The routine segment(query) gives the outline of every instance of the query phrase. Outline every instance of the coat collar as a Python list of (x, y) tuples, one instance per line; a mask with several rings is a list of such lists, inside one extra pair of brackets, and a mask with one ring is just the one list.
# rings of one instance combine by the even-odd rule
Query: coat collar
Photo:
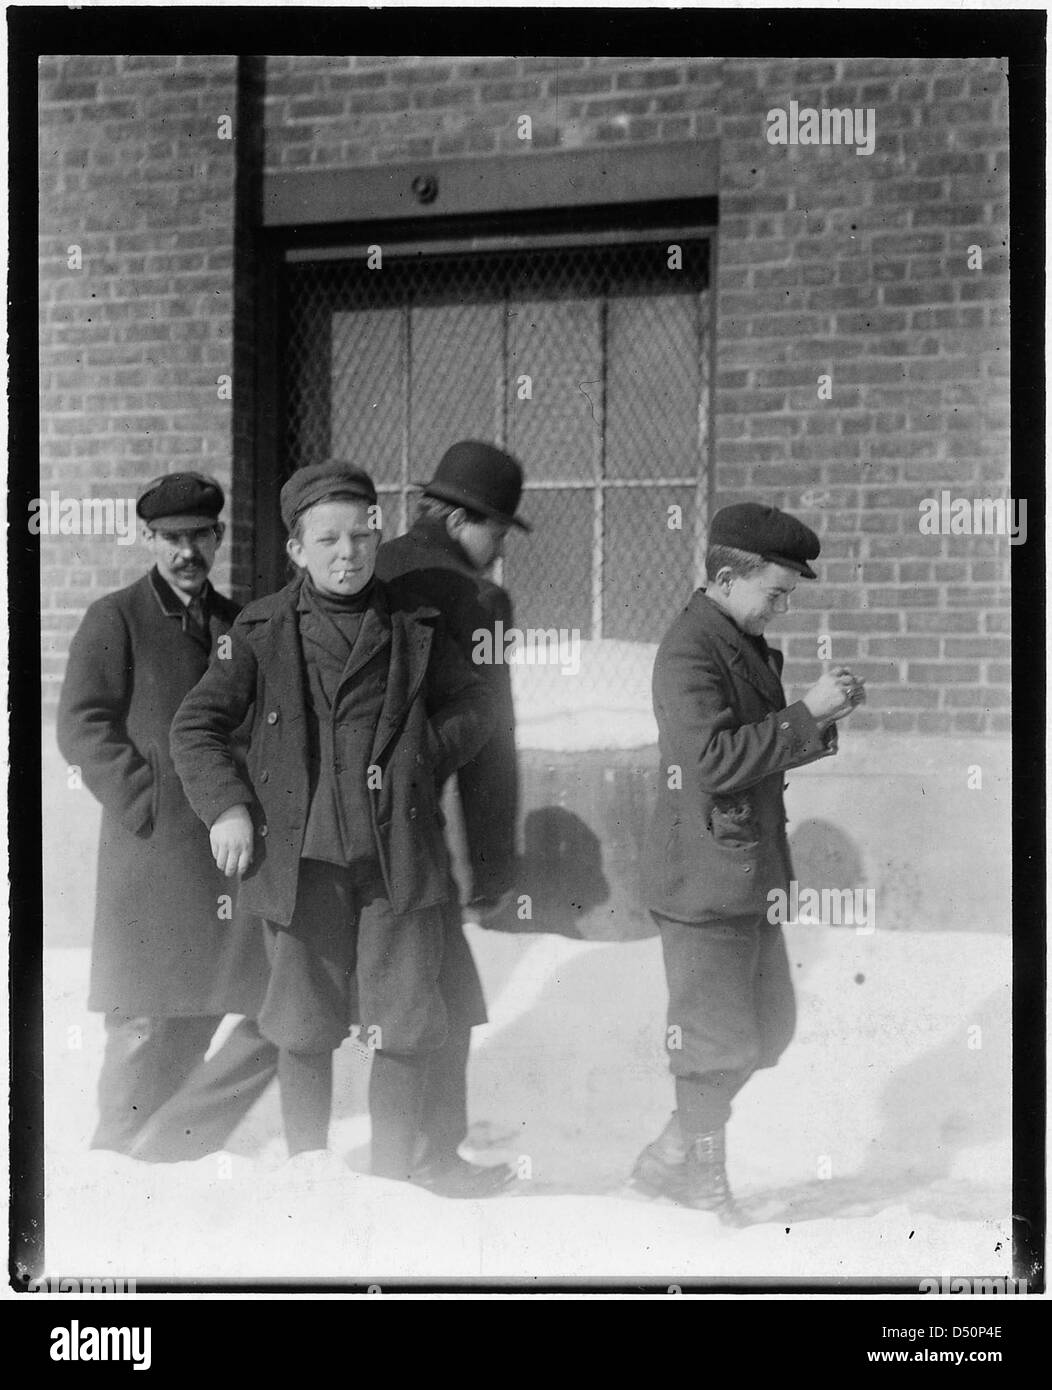
[[(160, 574), (158, 569), (155, 565), (148, 573), (147, 578), (151, 590), (163, 613), (169, 617), (183, 617), (187, 611), (187, 607)], [(200, 595), (206, 616), (212, 607), (213, 589), (207, 578)]]
[(462, 572), (474, 578), (479, 578), (479, 573), (472, 564), (460, 545), (449, 535), (444, 519), (425, 515), (417, 518), (407, 533), (407, 538), (417, 544), (430, 550), (440, 552), (445, 561)]
[[(722, 644), (734, 669), (776, 708), (784, 707), (785, 697), (780, 678), (782, 652), (751, 642), (733, 620), (709, 598), (703, 590), (697, 590), (688, 604), (688, 611), (709, 635)], [(767, 654), (767, 660), (761, 655), (764, 649)]]
[[(433, 635), (433, 620), (440, 616), (434, 607), (420, 603), (402, 608), (390, 586), (378, 580), (371, 610), (376, 613), (378, 626), (383, 626), (385, 642), (389, 625), (391, 651), (383, 704), (374, 739), (372, 758), (377, 761), (395, 736), (408, 707), (426, 677)], [(298, 627), (301, 575), (283, 589), (252, 604), (242, 611), (240, 624), (255, 633), (254, 642), (270, 670), (277, 672), (277, 685), (297, 716), (295, 726), (303, 730), (302, 713), (306, 708), (307, 697)], [(360, 640), (354, 652), (355, 670), (358, 666)]]
[(328, 608), (315, 602), (309, 579), (304, 579), (298, 590), (296, 606), (298, 615), (309, 614), (314, 620), (311, 625), (310, 638), (341, 663), (348, 663), (341, 678), (341, 684), (377, 653), (389, 640), (389, 626), (386, 597), (375, 584), (366, 604), (360, 611), (361, 625), (351, 654), (347, 641)]

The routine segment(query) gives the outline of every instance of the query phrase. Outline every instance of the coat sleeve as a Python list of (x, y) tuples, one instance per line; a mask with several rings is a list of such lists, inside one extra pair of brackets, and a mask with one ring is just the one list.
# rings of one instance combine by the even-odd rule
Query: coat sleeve
[(798, 701), (756, 723), (742, 724), (732, 708), (724, 670), (711, 651), (679, 637), (660, 650), (654, 672), (655, 713), (672, 762), (693, 769), (703, 791), (714, 796), (743, 790), (769, 776), (835, 753), (835, 740), (828, 743), (807, 707)]
[(132, 694), (133, 662), (130, 633), (123, 615), (115, 603), (104, 599), (90, 606), (71, 644), (57, 717), (57, 742), (68, 763), (79, 767), (85, 787), (133, 834), (148, 835), (152, 830), (154, 770), (128, 735), (126, 722)]
[(494, 692), (479, 670), (464, 656), (440, 618), (436, 623), (427, 674), (427, 711), (431, 726), (439, 745), (436, 761), (436, 775), (440, 783), (476, 754), (492, 733), (496, 713)]
[(209, 829), (221, 813), (238, 804), (251, 806), (257, 800), (245, 774), (243, 751), (235, 737), (255, 700), (257, 668), (256, 658), (237, 623), (229, 633), (231, 644), (229, 656), (216, 655), (203, 677), (182, 701), (172, 725), (170, 744), (173, 761), (191, 807)]

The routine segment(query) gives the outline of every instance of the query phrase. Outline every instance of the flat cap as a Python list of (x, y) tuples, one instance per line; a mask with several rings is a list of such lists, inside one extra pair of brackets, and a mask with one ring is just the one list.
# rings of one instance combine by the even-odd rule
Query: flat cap
[(164, 475), (149, 482), (140, 492), (136, 506), (138, 517), (149, 524), (163, 518), (188, 518), (217, 519), (225, 503), (224, 491), (214, 478), (195, 472), (177, 472)]
[(310, 507), (322, 501), (340, 499), (364, 502), (373, 506), (377, 501), (377, 493), (372, 478), (364, 471), (348, 463), (337, 460), (328, 461), (298, 469), (282, 487), (280, 495), (281, 515), (286, 528), (291, 531), (297, 517)]
[(716, 512), (710, 523), (708, 540), (710, 546), (726, 546), (759, 555), (765, 560), (790, 568), (807, 578), (816, 579), (817, 575), (807, 562), (820, 554), (820, 539), (811, 529), (791, 515), (765, 504), (748, 502), (727, 506)]

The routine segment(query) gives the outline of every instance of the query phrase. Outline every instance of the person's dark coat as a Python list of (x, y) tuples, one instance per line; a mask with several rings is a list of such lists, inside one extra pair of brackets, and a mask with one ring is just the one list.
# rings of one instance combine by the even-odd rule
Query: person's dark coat
[[(278, 592), (247, 605), (233, 626), (229, 659), (217, 659), (183, 702), (172, 726), (171, 745), (175, 765), (191, 805), (207, 827), (234, 804), (248, 805), (255, 825), (254, 857), (240, 884), (239, 909), (287, 927), (292, 919), (310, 795), (307, 699), (297, 608), (302, 576)], [(439, 905), (448, 899), (449, 872), (438, 793), (441, 780), (475, 752), (489, 734), (489, 703), (483, 683), (446, 633), (438, 610), (408, 599), (395, 588), (378, 583), (373, 601), (385, 616), (383, 640), (391, 642), (384, 702), (370, 755), (377, 772), (370, 786), (372, 829), (377, 856), (394, 912), (401, 914)], [(231, 735), (251, 713), (247, 767), (241, 769), (231, 752)], [(355, 666), (371, 657), (355, 648)]]
[(91, 1010), (129, 1015), (166, 1017), (254, 1012), (267, 968), (258, 931), (230, 919), (233, 885), (215, 868), (208, 834), (184, 796), (169, 753), (170, 724), (181, 701), (207, 669), (210, 647), (231, 628), (238, 606), (209, 588), (207, 601), (208, 633), (189, 625), (183, 604), (155, 569), (138, 581), (91, 604), (72, 642), (59, 707), (56, 737), (63, 755), (102, 806), (89, 1003)]
[[(471, 881), (466, 887), (468, 901), (499, 898), (515, 882), (517, 817), (519, 793), (510, 669), (504, 662), (477, 667), (487, 684), (493, 704), (493, 732), (477, 753), (456, 772)], [(507, 591), (478, 573), (446, 530), (443, 518), (421, 517), (403, 537), (381, 544), (377, 560), (377, 576), (386, 580), (402, 578), (442, 613), (459, 648), (468, 659), (477, 643), (474, 633), (484, 628), (492, 633), (498, 621), (506, 632), (513, 622), (512, 604)]]
[(649, 831), (644, 864), (646, 902), (651, 909), (679, 921), (702, 922), (768, 912), (773, 888), (787, 892), (793, 874), (785, 828), (783, 773), (836, 752), (836, 725), (822, 733), (803, 702), (787, 705), (781, 682), (782, 654), (749, 637), (699, 589), (673, 623), (659, 647), (652, 679), (661, 758), (657, 807)]

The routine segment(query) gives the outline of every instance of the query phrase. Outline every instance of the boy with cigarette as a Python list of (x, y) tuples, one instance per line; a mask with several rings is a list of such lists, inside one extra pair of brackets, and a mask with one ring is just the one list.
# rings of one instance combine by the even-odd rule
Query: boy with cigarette
[[(289, 555), (299, 572), (293, 583), (243, 610), (229, 644), (181, 706), (172, 729), (172, 754), (191, 805), (208, 827), (215, 861), (226, 875), (241, 875), (239, 910), (263, 918), (271, 972), (257, 1027), (277, 1049), (282, 1111), (290, 1155), (326, 1150), (331, 1109), (332, 1055), (356, 1020), (376, 1047), (370, 1082), (373, 1174), (408, 1181), (417, 1147), (428, 1056), (443, 1044), (448, 1020), (438, 984), (443, 942), (442, 910), (451, 882), (437, 793), (442, 780), (477, 751), (489, 734), (489, 701), (478, 674), (449, 641), (439, 614), (403, 589), (373, 577), (380, 531), (376, 489), (367, 474), (342, 462), (329, 462), (298, 470), (280, 492)], [(247, 765), (242, 771), (231, 752), (231, 738), (244, 720), (251, 719)]]

